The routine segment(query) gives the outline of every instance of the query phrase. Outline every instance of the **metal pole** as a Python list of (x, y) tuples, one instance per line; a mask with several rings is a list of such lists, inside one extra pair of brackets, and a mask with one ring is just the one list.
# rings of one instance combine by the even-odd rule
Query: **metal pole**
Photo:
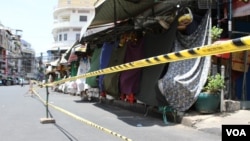
[[(220, 13), (221, 9), (220, 6), (221, 8), (221, 0), (217, 0), (217, 26), (219, 29), (221, 25), (220, 21), (221, 17)], [(220, 68), (222, 60), (222, 58), (221, 57), (217, 57), (217, 69), (218, 73), (221, 73), (221, 68)]]
[(221, 5), (221, 0), (217, 0), (217, 27), (220, 27), (221, 26), (220, 22), (221, 14), (220, 16), (221, 7), (220, 9)]
[[(221, 91), (221, 95), (220, 102), (221, 100), (220, 105), (220, 112), (224, 112), (225, 111), (224, 98), (224, 87)], [(223, 64), (221, 67), (221, 75), (224, 80), (225, 77), (225, 67)]]
[(242, 101), (246, 101), (247, 97), (247, 89), (246, 80), (247, 78), (246, 77), (248, 69), (247, 67), (248, 63), (248, 51), (244, 51), (244, 72), (243, 76), (242, 89), (242, 97), (241, 95)]
[[(228, 94), (228, 98), (231, 99), (232, 99), (232, 89), (233, 85), (232, 80), (232, 53), (230, 53), (229, 61), (228, 66), (228, 73), (229, 81)], [(232, 11), (233, 13), (232, 8), (232, 0), (229, 0), (228, 11), (228, 36), (230, 40), (232, 37)]]
[[(48, 105), (49, 95), (48, 87), (46, 84), (46, 118), (48, 118), (48, 113), (49, 113), (48, 109)], [(45, 73), (45, 83), (49, 82), (48, 81), (48, 77)]]
[(42, 59), (43, 61), (43, 55), (42, 51), (40, 55), (39, 66), (39, 81), (43, 81), (44, 73), (44, 71), (42, 67), (44, 66), (42, 66), (43, 64)]

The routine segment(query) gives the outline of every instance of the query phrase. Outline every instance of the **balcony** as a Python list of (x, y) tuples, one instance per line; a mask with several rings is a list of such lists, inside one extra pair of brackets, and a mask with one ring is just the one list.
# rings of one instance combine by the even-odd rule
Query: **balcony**
[(14, 67), (15, 66), (15, 62), (12, 62), (8, 61), (8, 66)]
[(23, 53), (35, 54), (35, 50), (31, 48), (23, 47), (22, 50)]
[(0, 63), (5, 63), (5, 59), (4, 61), (3, 57), (0, 56)]
[(66, 29), (69, 28), (67, 29), (72, 28), (81, 28), (83, 25), (83, 23), (77, 22), (64, 21), (62, 22), (54, 22), (53, 27), (53, 31), (51, 32), (53, 32), (58, 29), (63, 29), (64, 28)]
[(83, 9), (87, 11), (86, 12), (84, 10), (84, 13), (90, 13), (88, 11), (91, 10), (91, 7), (87, 7), (80, 5), (76, 6), (71, 7), (73, 6), (68, 6), (57, 8), (54, 10), (53, 15), (54, 17), (59, 14), (66, 11), (67, 10), (79, 9)]
[(80, 1), (72, 1), (69, 3), (66, 1), (58, 3), (58, 5), (54, 7), (54, 12), (55, 12), (62, 9), (71, 8), (77, 8), (81, 7), (79, 8), (83, 7), (85, 8), (95, 6), (93, 5), (97, 2), (93, 0), (89, 1), (91, 0), (85, 0), (84, 2)]
[(55, 42), (51, 45), (50, 49), (47, 50), (50, 51), (56, 51), (60, 49), (61, 50), (66, 50), (70, 48), (75, 42), (75, 40), (69, 40), (67, 41)]

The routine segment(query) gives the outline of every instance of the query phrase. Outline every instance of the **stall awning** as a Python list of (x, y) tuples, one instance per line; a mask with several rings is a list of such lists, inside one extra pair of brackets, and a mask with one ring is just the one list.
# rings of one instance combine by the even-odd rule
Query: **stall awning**
[(116, 5), (116, 19), (117, 21), (121, 21), (129, 18), (130, 17), (136, 17), (137, 15), (150, 8), (157, 4), (159, 4), (154, 1), (156, 0), (106, 0), (106, 1), (96, 8), (95, 17), (92, 22), (90, 26), (94, 26), (101, 25), (109, 23), (114, 22), (114, 5)]
[[(119, 33), (123, 33), (130, 30), (141, 29), (148, 26), (156, 23), (163, 19), (164, 20), (168, 19), (168, 17), (173, 17), (173, 14), (177, 8), (177, 5), (181, 3), (175, 0), (105, 0), (101, 5), (95, 8), (95, 16), (90, 25), (87, 29), (87, 31), (82, 32), (80, 42), (82, 43), (87, 42), (91, 42), (98, 43), (104, 40), (108, 41), (111, 38), (115, 38), (109, 36), (119, 35)], [(190, 5), (191, 1), (196, 1), (194, 0), (186, 0), (182, 1), (181, 6)], [(116, 20), (116, 25), (115, 23)]]
[(86, 46), (81, 44), (77, 45), (75, 48), (75, 52), (86, 52)]
[(51, 66), (58, 66), (60, 62), (60, 58), (57, 59), (49, 63)]

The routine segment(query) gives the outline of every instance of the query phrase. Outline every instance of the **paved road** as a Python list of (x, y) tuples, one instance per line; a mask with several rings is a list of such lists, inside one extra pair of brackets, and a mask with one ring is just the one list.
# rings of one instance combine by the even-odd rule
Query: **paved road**
[[(217, 141), (221, 140), (221, 136), (200, 131), (178, 124), (171, 123), (168, 125), (164, 124), (161, 118), (147, 116), (143, 116), (143, 114), (134, 112), (114, 106), (110, 104), (104, 104), (96, 102), (82, 102), (78, 96), (72, 96), (65, 94), (50, 92), (49, 101), (50, 104), (56, 105), (57, 110), (49, 106), (49, 111), (56, 122), (55, 124), (44, 124), (40, 123), (40, 118), (46, 118), (46, 109), (44, 105), (40, 100), (38, 96), (31, 97), (29, 96), (24, 96), (24, 93), (28, 91), (28, 86), (23, 87), (17, 86), (0, 86), (0, 140), (3, 141), (84, 141), (119, 141), (127, 139), (130, 139), (134, 141), (150, 141), (154, 140), (159, 141), (191, 141), (195, 140), (206, 141)], [(38, 88), (37, 91), (43, 100), (46, 98), (45, 88)], [(67, 111), (59, 111), (63, 109)]]

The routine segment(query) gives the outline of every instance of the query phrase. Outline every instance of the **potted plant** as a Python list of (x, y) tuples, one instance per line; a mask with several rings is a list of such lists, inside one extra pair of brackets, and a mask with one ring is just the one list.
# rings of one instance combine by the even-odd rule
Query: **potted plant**
[(195, 104), (195, 107), (198, 112), (203, 113), (213, 113), (217, 111), (220, 104), (220, 92), (225, 86), (225, 84), (224, 77), (219, 74), (215, 74), (217, 75), (212, 75), (208, 76), (207, 82), (204, 87), (204, 88), (200, 94), (199, 95)]
[(223, 29), (215, 26), (213, 26), (211, 30), (211, 38), (212, 42), (214, 42), (218, 40), (220, 38), (223, 31)]

